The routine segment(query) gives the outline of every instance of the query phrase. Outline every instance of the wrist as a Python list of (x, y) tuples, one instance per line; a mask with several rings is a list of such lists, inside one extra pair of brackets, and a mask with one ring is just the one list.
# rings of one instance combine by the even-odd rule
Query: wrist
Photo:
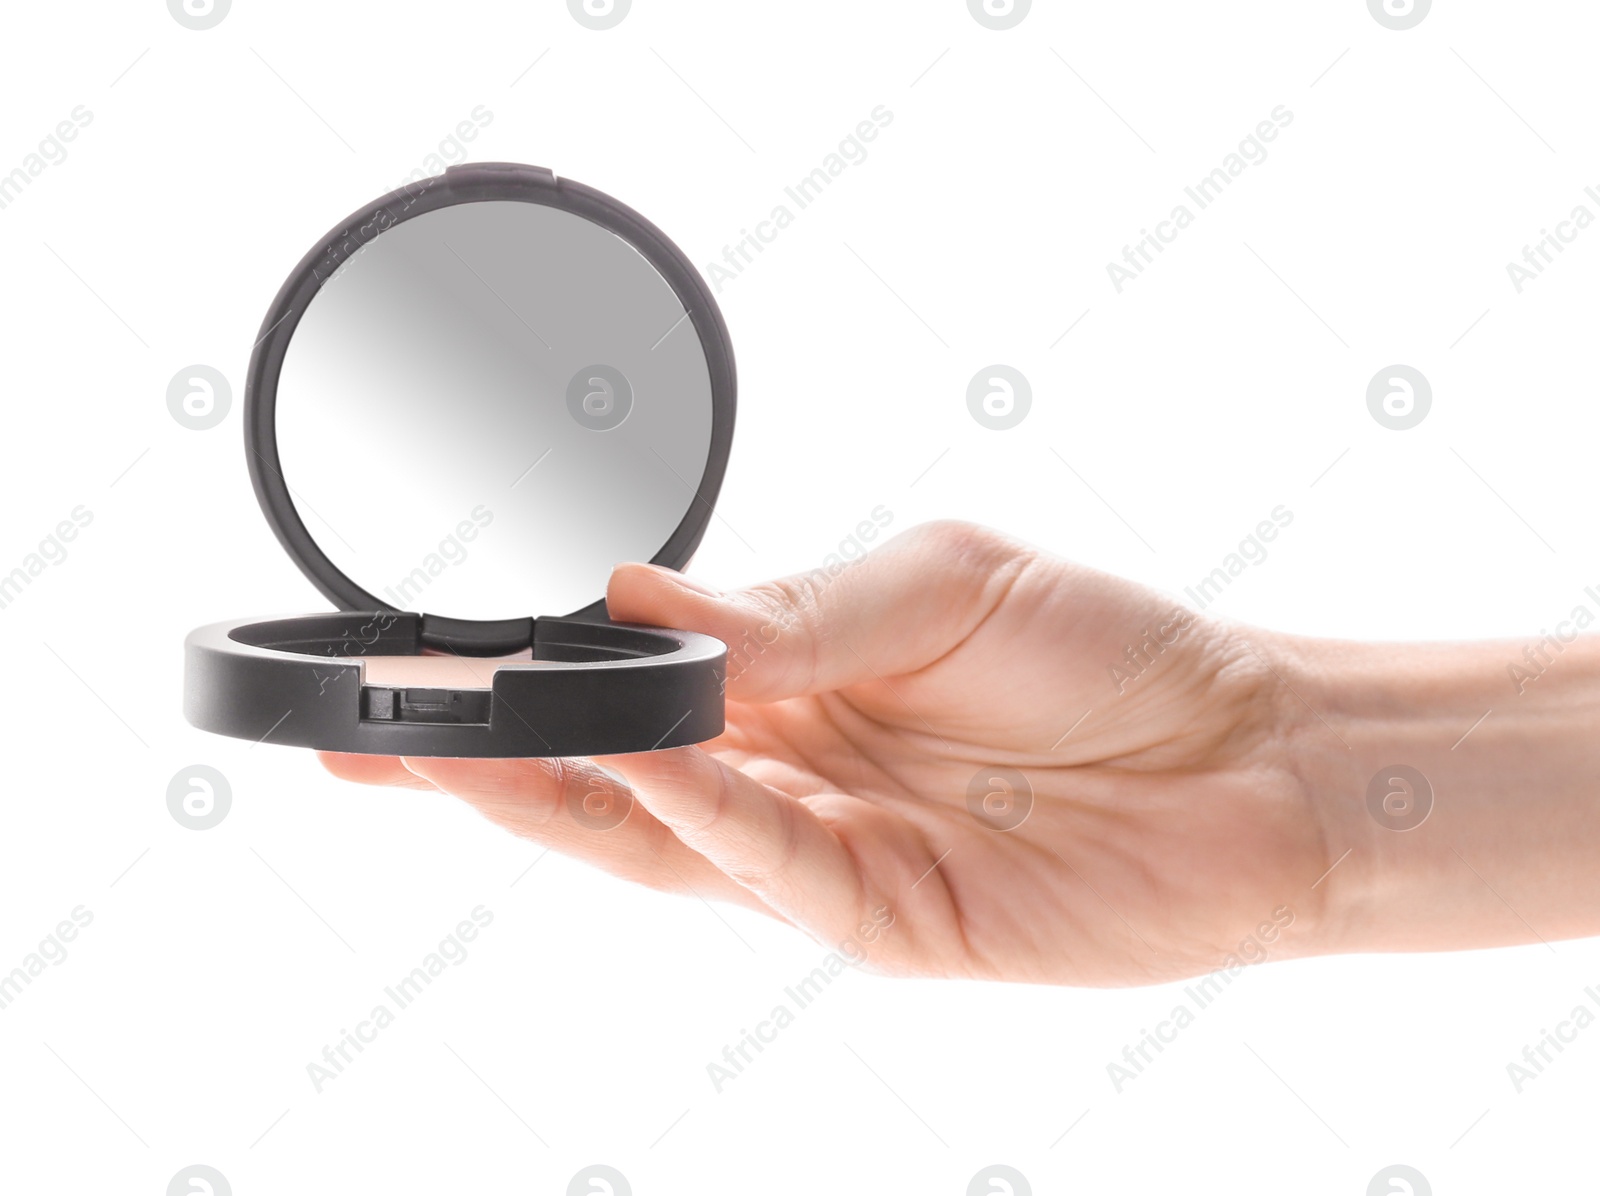
[(1594, 801), (1600, 760), (1600, 639), (1551, 640), (1536, 647), (1503, 641), (1464, 645), (1365, 644), (1299, 639), (1275, 641), (1271, 653), (1279, 681), (1280, 741), (1305, 790), (1325, 848), (1327, 873), (1314, 880), (1318, 949), (1325, 952), (1458, 949), (1546, 941), (1600, 933), (1600, 822)]

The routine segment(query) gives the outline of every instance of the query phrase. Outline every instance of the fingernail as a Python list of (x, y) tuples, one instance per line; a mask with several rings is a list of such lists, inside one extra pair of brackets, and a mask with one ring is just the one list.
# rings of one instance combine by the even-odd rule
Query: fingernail
[(698, 580), (672, 569), (651, 564), (642, 566), (650, 570), (677, 587), (706, 596), (716, 598), (722, 597), (722, 592)]

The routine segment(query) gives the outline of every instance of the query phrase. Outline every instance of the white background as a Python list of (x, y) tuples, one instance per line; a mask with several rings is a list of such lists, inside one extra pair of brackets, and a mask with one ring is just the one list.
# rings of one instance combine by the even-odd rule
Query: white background
[[(180, 719), (181, 642), (195, 624), (325, 606), (277, 548), (251, 497), (240, 440), (242, 376), (261, 316), (290, 266), (337, 220), (419, 167), (475, 105), (494, 113), (470, 157), (544, 164), (641, 209), (705, 269), (880, 104), (893, 123), (719, 298), (738, 352), (741, 412), (726, 487), (694, 572), (725, 586), (818, 565), (881, 503), (901, 529), (938, 516), (983, 521), (1097, 566), (1175, 591), (1200, 580), (1278, 503), (1295, 521), (1214, 608), (1229, 617), (1307, 633), (1401, 639), (1539, 635), (1600, 583), (1593, 529), (1597, 230), (1589, 230), (1519, 295), (1505, 268), (1600, 182), (1592, 139), (1594, 6), (1442, 2), (1416, 29), (1389, 31), (1361, 3), (1040, 4), (1013, 30), (984, 29), (958, 1), (784, 5), (642, 1), (611, 31), (584, 29), (561, 4), (386, 5), (243, 0), (211, 31), (186, 30), (157, 2), (9, 6), (0, 74), (0, 172), (16, 167), (79, 104), (93, 121), (0, 215), (6, 389), (0, 572), (16, 566), (79, 503), (92, 524), (0, 617), (7, 782), (0, 846), (0, 972), (17, 965), (78, 904), (94, 921), (0, 1016), (0, 1188), (158, 1194), (185, 1164), (216, 1166), (239, 1192), (561, 1191), (584, 1164), (617, 1166), (636, 1192), (962, 1192), (982, 1165), (1008, 1163), (1041, 1192), (1164, 1190), (1359, 1193), (1385, 1164), (1417, 1166), (1439, 1192), (1556, 1191), (1591, 1175), (1600, 1032), (1581, 1038), (1519, 1096), (1505, 1068), (1600, 980), (1594, 943), (1428, 957), (1335, 958), (1252, 968), (1121, 1095), (1105, 1067), (1180, 999), (1175, 988), (1095, 992), (844, 976), (721, 1095), (705, 1070), (825, 949), (755, 915), (633, 889), (513, 839), (448, 798), (335, 783), (305, 753), (202, 735)], [(478, 904), (495, 915), (470, 952), (319, 1096), (305, 1068)], [(1250, 169), (1120, 295), (1105, 269), (1280, 104), (1294, 120)], [(1032, 381), (1033, 410), (1010, 432), (981, 428), (966, 411), (967, 381), (990, 363), (1012, 364)], [(1386, 430), (1366, 410), (1368, 379), (1398, 361), (1432, 381), (1433, 410), (1413, 431)], [(167, 414), (167, 382), (195, 362), (219, 368), (236, 392), (221, 426), (196, 433)], [(225, 822), (195, 833), (167, 814), (168, 779), (195, 762), (222, 769), (234, 798)]]

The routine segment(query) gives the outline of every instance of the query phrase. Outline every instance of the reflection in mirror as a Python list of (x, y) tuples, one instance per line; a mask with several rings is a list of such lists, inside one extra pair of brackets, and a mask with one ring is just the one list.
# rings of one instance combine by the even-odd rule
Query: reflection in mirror
[(490, 200), (440, 208), (401, 222), (372, 240), (325, 283), (312, 299), (288, 344), (277, 387), (276, 433), (284, 479), (307, 530), (336, 567), (392, 608), (467, 619), (504, 619), (572, 612), (599, 599), (615, 562), (653, 558), (689, 510), (708, 460), (712, 430), (712, 394), (707, 356), (682, 302), (656, 269), (629, 243), (581, 216), (541, 204)]

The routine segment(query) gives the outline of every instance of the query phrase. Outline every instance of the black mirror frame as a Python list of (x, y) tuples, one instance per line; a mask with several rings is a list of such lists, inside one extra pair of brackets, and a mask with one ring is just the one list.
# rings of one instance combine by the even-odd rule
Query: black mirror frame
[[(304, 312), (320, 288), (371, 241), (396, 224), (440, 208), (464, 203), (504, 200), (541, 204), (571, 212), (604, 228), (631, 244), (662, 276), (680, 299), (702, 344), (709, 369), (712, 403), (712, 432), (706, 466), (681, 522), (650, 562), (678, 570), (688, 563), (704, 535), (723, 481), (731, 445), (736, 405), (736, 372), (729, 333), (710, 290), (683, 252), (646, 218), (604, 193), (541, 168), (513, 163), (476, 163), (451, 167), (443, 174), (403, 187), (356, 211), (322, 238), (299, 262), (272, 301), (251, 356), (246, 379), (244, 429), (247, 464), (258, 503), (284, 550), (319, 591), (343, 611), (392, 611), (391, 605), (360, 587), (328, 558), (306, 528), (282, 474), (275, 425), (277, 386), (287, 347)], [(488, 622), (424, 614), (420, 634), (422, 646), (470, 655), (499, 655), (529, 646), (537, 611), (524, 618)], [(605, 622), (604, 596), (568, 617)]]

